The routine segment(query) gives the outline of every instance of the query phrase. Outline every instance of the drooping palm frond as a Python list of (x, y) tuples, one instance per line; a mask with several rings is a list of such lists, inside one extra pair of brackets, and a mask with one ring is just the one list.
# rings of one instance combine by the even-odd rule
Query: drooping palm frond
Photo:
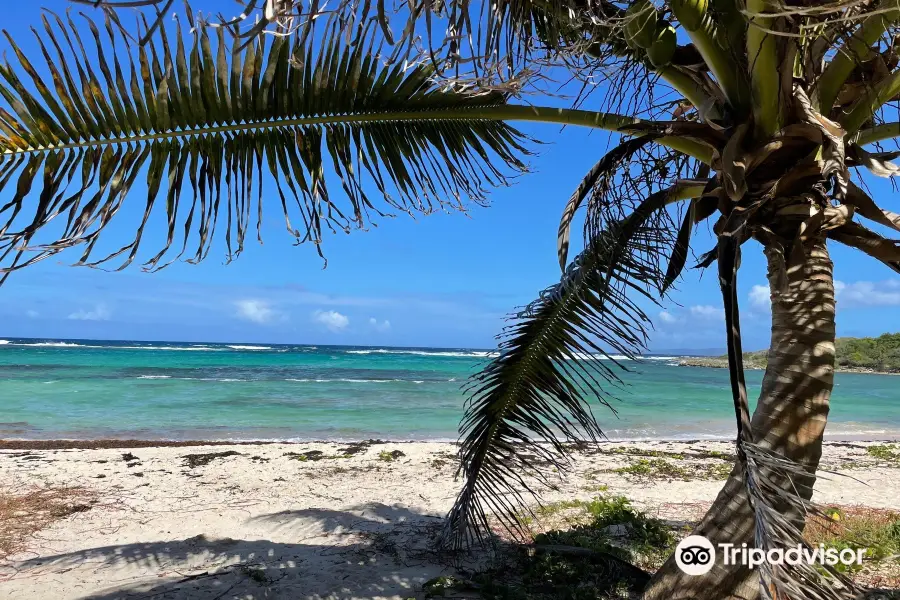
[[(0, 92), (7, 105), (0, 108), (0, 187), (5, 197), (0, 205), (0, 273), (7, 273), (77, 245), (84, 249), (78, 264), (96, 265), (125, 254), (122, 268), (134, 260), (153, 210), (165, 211), (169, 231), (163, 248), (145, 263), (145, 268), (157, 268), (183, 229), (182, 254), (193, 238), (194, 262), (207, 255), (220, 217), (224, 216), (229, 259), (240, 253), (248, 230), (262, 218), (263, 180), (272, 176), (290, 234), (299, 242), (321, 243), (323, 231), (366, 227), (371, 213), (381, 214), (371, 188), (391, 210), (426, 213), (442, 207), (461, 207), (464, 199), (482, 200), (486, 186), (505, 184), (508, 174), (523, 170), (524, 136), (499, 120), (479, 118), (478, 110), (504, 105), (505, 97), (498, 93), (466, 94), (443, 91), (432, 81), (432, 65), (381, 67), (371, 30), (360, 30), (355, 45), (344, 44), (336, 29), (322, 39), (255, 39), (241, 52), (237, 40), (228, 45), (221, 28), (215, 45), (204, 28), (194, 32), (189, 49), (179, 27), (172, 37), (161, 27), (147, 45), (136, 48), (108, 18), (103, 32), (90, 20), (84, 21), (92, 39), (84, 40), (74, 21), (45, 15), (43, 32), (37, 35), (48, 76), (42, 75), (6, 33), (19, 65), (0, 65)], [(95, 244), (139, 178), (147, 183), (144, 215), (133, 241), (103, 258), (93, 259)], [(57, 239), (32, 244), (36, 236), (60, 216), (66, 225)], [(329, 169), (337, 175), (348, 201), (341, 204), (326, 182)]]
[[(717, 183), (716, 178), (710, 178), (704, 188), (702, 196), (691, 200), (686, 211), (684, 212), (666, 272), (661, 292), (665, 294), (681, 275), (686, 265), (692, 236), (695, 226), (712, 216), (715, 212), (718, 204), (717, 199), (712, 193)], [(698, 176), (708, 177), (710, 171), (706, 165), (702, 165)]]
[(449, 515), (447, 543), (458, 548), (481, 538), (489, 526), (488, 515), (493, 515), (509, 530), (520, 531), (519, 510), (523, 507), (524, 491), (533, 493), (528, 477), (547, 484), (547, 476), (538, 465), (548, 462), (564, 471), (567, 465), (567, 441), (602, 437), (602, 430), (590, 411), (592, 399), (611, 408), (605, 387), (620, 383), (615, 364), (600, 359), (619, 355), (632, 359), (643, 350), (651, 322), (633, 294), (655, 303), (663, 276), (658, 260), (672, 242), (670, 217), (664, 209), (669, 202), (698, 194), (704, 184), (691, 181), (652, 194), (629, 215), (589, 241), (584, 251), (575, 259), (558, 284), (544, 291), (539, 299), (522, 311), (504, 332), (499, 354), (468, 384), (469, 397), (460, 430), (463, 441), (461, 451), (464, 486)]
[(607, 181), (612, 179), (611, 175), (615, 174), (625, 163), (629, 162), (632, 156), (645, 146), (651, 143), (658, 136), (650, 135), (645, 135), (626, 140), (614, 148), (596, 163), (587, 174), (569, 199), (564, 209), (558, 230), (557, 243), (558, 256), (561, 269), (564, 273), (568, 262), (568, 254), (571, 224), (575, 214), (600, 179)]
[(828, 237), (845, 245), (859, 250), (883, 263), (895, 272), (900, 273), (900, 240), (886, 238), (855, 222), (849, 222), (828, 232)]

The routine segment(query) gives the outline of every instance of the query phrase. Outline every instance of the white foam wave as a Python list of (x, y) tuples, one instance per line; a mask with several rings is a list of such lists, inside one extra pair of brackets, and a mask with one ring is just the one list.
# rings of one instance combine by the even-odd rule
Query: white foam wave
[(130, 346), (80, 344), (67, 342), (45, 342), (23, 343), (15, 343), (4, 340), (0, 340), (0, 346), (4, 343), (15, 346), (30, 347), (76, 348), (107, 349), (151, 350), (172, 351), (216, 351), (218, 349), (207, 346), (194, 346), (190, 347), (172, 346)]
[(194, 346), (190, 347), (162, 346), (91, 346), (96, 347), (115, 349), (155, 350), (166, 351), (216, 351), (217, 349), (209, 347), (198, 347)]
[(605, 355), (597, 353), (574, 353), (574, 359), (579, 361), (586, 360), (609, 360), (624, 361), (633, 360), (628, 357), (621, 355)]
[(161, 380), (166, 380), (173, 379), (183, 381), (204, 381), (227, 382), (240, 382), (251, 381), (246, 379), (230, 378), (212, 378), (190, 377), (175, 377), (168, 375), (139, 375), (136, 379)]
[[(479, 351), (473, 350), (469, 351), (417, 350), (382, 349), (367, 349), (363, 350), (348, 350), (344, 353), (361, 355), (376, 354), (411, 355), (438, 357), (479, 358), (495, 358), (501, 355), (496, 351)], [(623, 355), (605, 355), (597, 353), (575, 353), (575, 360), (606, 360), (627, 361), (632, 359)], [(668, 361), (677, 360), (677, 357), (667, 356), (646, 356), (638, 360)]]
[(271, 350), (272, 348), (268, 346), (263, 346), (241, 345), (228, 345), (229, 348), (237, 350)]
[(64, 342), (39, 342), (35, 343), (22, 343), (12, 344), (17, 346), (40, 347), (99, 347), (97, 346), (90, 346), (79, 344)]
[(11, 343), (10, 341), (6, 340), (0, 340), (0, 345), (7, 345)]
[(597, 353), (592, 354), (584, 353), (576, 353), (575, 358), (577, 360), (604, 360), (627, 361), (633, 360), (644, 361), (672, 361), (677, 360), (677, 357), (667, 356), (641, 356), (633, 359), (623, 355), (605, 355)]
[(460, 352), (454, 351), (434, 351), (404, 350), (372, 349), (370, 350), (349, 350), (345, 353), (352, 354), (359, 354), (363, 355), (372, 354), (389, 354), (412, 355), (424, 356), (447, 357), (474, 358), (483, 358), (499, 356), (499, 353), (491, 351), (464, 351)]
[[(336, 382), (347, 383), (381, 383), (404, 382), (408, 382), (411, 380), (399, 379), (363, 379), (347, 378), (325, 379), (293, 378), (288, 378), (284, 380), (286, 381), (306, 383), (316, 382), (314, 383), (332, 383)], [(413, 381), (413, 383), (425, 383), (422, 381)]]

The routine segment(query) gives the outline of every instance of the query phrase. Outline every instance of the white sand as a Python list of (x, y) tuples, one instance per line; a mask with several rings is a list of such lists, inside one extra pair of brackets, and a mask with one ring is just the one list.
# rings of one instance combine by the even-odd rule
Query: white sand
[[(203, 598), (378, 599), (420, 598), (421, 583), (451, 569), (431, 561), (426, 549), (457, 493), (453, 445), (440, 443), (390, 443), (371, 446), (353, 457), (301, 462), (284, 454), (316, 450), (335, 456), (347, 444), (288, 444), (83, 450), (0, 451), (0, 487), (10, 492), (36, 486), (84, 486), (98, 494), (93, 508), (64, 518), (27, 541), (27, 551), (0, 562), (0, 598), (21, 599)], [(577, 456), (575, 472), (544, 499), (595, 497), (601, 484), (608, 486), (607, 493), (624, 494), (647, 511), (669, 518), (688, 517), (702, 511), (721, 487), (722, 481), (646, 481), (608, 472), (637, 458), (609, 453), (615, 446), (691, 453), (699, 449), (728, 451), (731, 445), (719, 442), (694, 443), (645, 442), (603, 445), (604, 453)], [(900, 509), (900, 470), (874, 462), (860, 446), (827, 444), (822, 466), (853, 475), (818, 480), (815, 501)], [(239, 452), (190, 469), (185, 464), (185, 454)], [(390, 463), (379, 459), (379, 452), (400, 450), (406, 455)], [(683, 461), (678, 464), (710, 464), (717, 459)], [(123, 461), (123, 453), (133, 453), (139, 461)]]

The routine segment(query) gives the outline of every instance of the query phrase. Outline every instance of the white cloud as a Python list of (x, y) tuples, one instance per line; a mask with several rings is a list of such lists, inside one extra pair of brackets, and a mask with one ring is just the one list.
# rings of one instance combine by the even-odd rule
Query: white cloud
[(878, 306), (900, 306), (900, 281), (892, 280), (878, 282), (860, 281), (852, 283), (847, 283), (836, 280), (834, 284), (836, 297), (840, 307), (853, 306), (861, 306), (865, 307)]
[(369, 323), (376, 331), (383, 332), (389, 331), (391, 329), (391, 325), (390, 321), (386, 320), (380, 322), (375, 318), (373, 317), (369, 319)]
[(246, 320), (256, 323), (263, 324), (269, 323), (278, 317), (279, 313), (273, 309), (266, 301), (249, 299), (235, 301), (237, 309), (237, 317)]
[(316, 310), (312, 315), (312, 320), (317, 323), (324, 326), (331, 331), (336, 332), (346, 329), (349, 324), (349, 318), (346, 316), (334, 310), (328, 311)]
[(690, 307), (690, 314), (701, 319), (714, 320), (724, 320), (725, 316), (724, 309), (722, 308), (709, 305), (696, 305)]
[(111, 319), (111, 312), (106, 305), (101, 303), (102, 304), (97, 304), (93, 310), (88, 310), (82, 309), (68, 315), (68, 320), (99, 321), (105, 321)]
[(768, 285), (753, 285), (748, 296), (751, 305), (755, 308), (768, 310), (771, 306), (770, 293), (770, 289)]
[[(877, 282), (863, 281), (848, 283), (838, 280), (834, 280), (835, 296), (840, 308), (857, 307), (900, 306), (900, 281), (890, 280)], [(749, 294), (749, 301), (754, 308), (769, 310), (770, 306), (770, 293), (768, 285), (754, 285)]]
[(30, 309), (26, 311), (26, 316), (33, 319), (38, 317), (40, 316), (38, 311), (31, 309)]
[(661, 311), (658, 316), (662, 322), (671, 324), (679, 321), (679, 319), (667, 311)]

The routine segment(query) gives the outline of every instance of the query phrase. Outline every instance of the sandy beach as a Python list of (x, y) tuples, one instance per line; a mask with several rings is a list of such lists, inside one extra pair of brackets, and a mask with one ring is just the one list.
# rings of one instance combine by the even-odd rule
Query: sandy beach
[[(197, 598), (420, 599), (422, 582), (443, 573), (452, 573), (453, 567), (431, 555), (430, 546), (456, 493), (454, 445), (443, 443), (387, 443), (364, 444), (318, 443), (79, 449), (9, 449), (0, 451), (0, 486), (6, 493), (22, 493), (39, 488), (74, 490), (66, 515), (24, 540), (15, 552), (0, 562), (0, 598), (106, 599), (121, 598)], [(693, 519), (703, 512), (720, 487), (731, 445), (723, 442), (604, 443), (576, 454), (574, 471), (545, 500), (595, 497), (599, 492), (625, 495), (646, 512), (668, 519)], [(827, 443), (822, 468), (851, 476), (826, 475), (817, 482), (815, 500), (828, 505), (900, 508), (899, 465), (870, 456), (864, 443)], [(615, 471), (656, 460), (676, 466), (672, 474), (649, 477)]]

